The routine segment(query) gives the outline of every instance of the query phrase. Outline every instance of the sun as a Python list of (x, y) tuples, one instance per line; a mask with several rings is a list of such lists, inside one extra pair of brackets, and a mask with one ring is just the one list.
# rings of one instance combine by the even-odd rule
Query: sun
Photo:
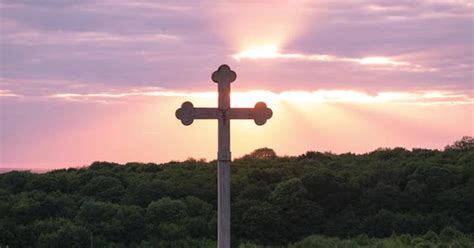
[(278, 48), (277, 46), (272, 44), (273, 45), (268, 45), (252, 46), (238, 53), (233, 55), (233, 59), (239, 60), (243, 58), (255, 59), (270, 58), (275, 58), (279, 57), (280, 53), (278, 52)]

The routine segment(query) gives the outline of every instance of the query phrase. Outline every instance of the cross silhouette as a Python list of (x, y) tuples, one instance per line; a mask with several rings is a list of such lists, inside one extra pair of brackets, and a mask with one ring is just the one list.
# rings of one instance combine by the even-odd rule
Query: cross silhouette
[(230, 119), (253, 119), (257, 125), (261, 125), (265, 124), (267, 120), (271, 118), (273, 113), (271, 109), (268, 108), (264, 102), (257, 102), (254, 108), (230, 108), (230, 84), (236, 80), (236, 73), (230, 69), (229, 65), (221, 65), (212, 75), (212, 80), (218, 84), (218, 108), (195, 108), (191, 102), (184, 102), (176, 112), (176, 117), (185, 125), (191, 125), (195, 119), (218, 119), (218, 216), (218, 248), (230, 248), (230, 163), (231, 159), (230, 142)]

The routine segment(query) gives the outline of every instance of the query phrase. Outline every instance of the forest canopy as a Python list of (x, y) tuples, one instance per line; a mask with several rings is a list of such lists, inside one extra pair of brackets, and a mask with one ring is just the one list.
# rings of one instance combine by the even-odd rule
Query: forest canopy
[[(258, 245), (289, 245), (293, 247), (312, 247), (310, 243), (342, 244), (351, 240), (361, 246), (387, 242), (445, 243), (461, 246), (474, 243), (474, 143), (472, 137), (465, 137), (442, 150), (393, 148), (376, 150), (365, 154), (338, 154), (311, 151), (298, 156), (278, 156), (271, 148), (262, 148), (234, 161), (232, 165), (232, 240), (234, 246), (251, 247)], [(191, 160), (159, 164), (95, 162), (87, 167), (56, 170), (38, 175), (27, 171), (16, 171), (0, 174), (0, 247), (98, 247), (215, 247), (217, 218), (216, 161)]]

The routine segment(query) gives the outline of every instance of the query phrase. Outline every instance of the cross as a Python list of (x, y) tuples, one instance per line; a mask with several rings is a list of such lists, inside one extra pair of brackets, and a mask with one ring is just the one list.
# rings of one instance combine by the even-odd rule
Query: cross
[(254, 108), (230, 108), (230, 84), (236, 80), (236, 73), (230, 69), (229, 65), (221, 65), (212, 75), (212, 80), (218, 84), (218, 108), (195, 108), (191, 102), (184, 102), (176, 112), (176, 117), (185, 125), (190, 125), (196, 119), (218, 119), (218, 218), (218, 248), (230, 248), (230, 166), (231, 158), (230, 143), (230, 119), (253, 119), (257, 125), (261, 125), (265, 124), (267, 120), (271, 118), (273, 113), (271, 109), (268, 108), (264, 102), (257, 102)]

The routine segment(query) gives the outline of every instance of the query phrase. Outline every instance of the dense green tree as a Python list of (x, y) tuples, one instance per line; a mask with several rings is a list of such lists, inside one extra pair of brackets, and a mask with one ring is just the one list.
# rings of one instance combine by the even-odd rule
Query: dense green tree
[(280, 217), (284, 220), (283, 225), (288, 229), (284, 232), (284, 236), (289, 240), (295, 238), (299, 238), (318, 229), (317, 224), (321, 223), (322, 209), (319, 204), (308, 199), (308, 192), (300, 179), (294, 178), (280, 183), (276, 186), (274, 191), (271, 193), (270, 200), (279, 210)]
[(283, 240), (280, 232), (273, 231), (278, 228), (281, 228), (284, 224), (278, 211), (279, 209), (275, 208), (272, 204), (264, 202), (257, 202), (244, 211), (239, 221), (240, 226), (236, 228), (239, 232), (238, 234), (248, 238), (248, 239), (256, 241), (261, 244), (270, 245), (277, 244)]
[(149, 181), (137, 179), (130, 183), (130, 186), (126, 190), (125, 194), (122, 200), (123, 203), (128, 204), (141, 205), (139, 206), (145, 207), (149, 205), (152, 201), (156, 201), (163, 197), (171, 195), (172, 186), (166, 181), (158, 179), (153, 179)]
[(186, 205), (183, 201), (179, 200), (172, 200), (168, 196), (157, 201), (150, 203), (146, 211), (146, 216), (148, 220), (152, 223), (168, 222), (172, 222), (186, 217)]
[(58, 219), (54, 220), (50, 219), (42, 222), (36, 223), (32, 226), (33, 229), (38, 230), (39, 234), (36, 243), (36, 247), (54, 248), (67, 247), (87, 247), (90, 243), (91, 235), (89, 231), (83, 227), (77, 225), (66, 219)]
[(25, 172), (14, 171), (3, 174), (0, 181), (0, 185), (2, 189), (5, 189), (15, 193), (24, 191), (26, 186), (32, 179), (36, 178), (35, 175), (29, 172)]
[[(310, 152), (294, 157), (279, 157), (270, 149), (262, 149), (234, 161), (232, 168), (232, 239), (234, 247), (256, 247), (262, 245), (306, 247), (472, 247), (474, 226), (474, 150), (469, 147), (471, 140), (465, 138), (443, 150), (386, 148), (363, 154), (341, 154)], [(160, 164), (129, 163), (125, 165), (105, 162), (95, 162), (89, 167), (74, 169), (63, 169), (41, 174), (17, 171), (0, 174), (0, 247), (87, 247), (92, 245), (96, 247), (215, 247), (217, 220), (217, 162), (190, 159), (185, 161)]]
[(146, 234), (145, 213), (144, 209), (138, 206), (120, 206), (115, 214), (113, 222), (122, 227), (120, 231), (120, 235), (127, 245), (132, 242), (140, 242), (146, 238)]
[(95, 177), (91, 180), (84, 186), (82, 190), (84, 195), (91, 196), (99, 200), (115, 202), (119, 201), (124, 191), (124, 187), (119, 179), (113, 177), (103, 176)]
[(47, 195), (44, 199), (40, 204), (40, 214), (45, 217), (60, 217), (73, 218), (75, 215), (78, 209), (76, 202), (76, 197), (67, 194), (59, 193), (58, 190)]

